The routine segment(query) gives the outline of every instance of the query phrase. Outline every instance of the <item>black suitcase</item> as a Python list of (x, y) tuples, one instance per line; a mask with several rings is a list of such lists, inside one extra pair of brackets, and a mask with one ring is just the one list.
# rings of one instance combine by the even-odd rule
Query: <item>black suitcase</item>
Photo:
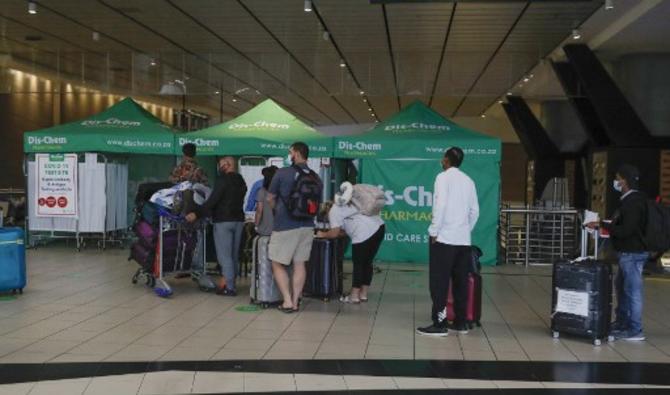
[(318, 298), (328, 301), (333, 297), (338, 297), (342, 294), (343, 272), (343, 260), (346, 241), (342, 238), (336, 239), (314, 239), (309, 262), (307, 268), (307, 274), (303, 295)]
[(607, 338), (610, 328), (612, 305), (612, 271), (610, 265), (599, 260), (587, 259), (579, 262), (559, 261), (554, 264), (552, 280), (552, 310), (551, 327), (554, 338), (558, 338), (561, 332), (563, 333), (590, 338), (597, 347), (601, 344), (601, 340)]

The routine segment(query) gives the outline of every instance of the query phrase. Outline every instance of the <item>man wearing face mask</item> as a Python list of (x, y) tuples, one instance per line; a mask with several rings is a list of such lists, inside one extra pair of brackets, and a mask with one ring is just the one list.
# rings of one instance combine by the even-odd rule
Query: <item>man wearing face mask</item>
[[(292, 209), (294, 198), (307, 197), (303, 190), (295, 191), (294, 187), (302, 185), (307, 186), (302, 180), (311, 179), (310, 183), (318, 191), (319, 199), (323, 184), (320, 179), (307, 165), (309, 154), (309, 147), (304, 142), (296, 142), (289, 148), (289, 156), (292, 166), (279, 169), (273, 178), (269, 187), (268, 202), (275, 214), (272, 234), (269, 245), (269, 256), (272, 261), (274, 277), (283, 297), (283, 303), (278, 307), (282, 312), (291, 313), (299, 310), (299, 301), (301, 297), (306, 277), (306, 264), (309, 260), (314, 236), (314, 216), (298, 213)], [(293, 265), (293, 273), (289, 281), (287, 267)], [(312, 208), (318, 209), (319, 200), (313, 202), (316, 206)]]
[(428, 336), (443, 337), (448, 335), (446, 311), (445, 310), (450, 282), (453, 280), (453, 291), (455, 311), (454, 329), (460, 334), (468, 334), (468, 328), (466, 324), (467, 304), (467, 281), (468, 267), (471, 257), (471, 233), (475, 226), (479, 216), (478, 198), (475, 185), (471, 178), (459, 169), (464, 157), (463, 151), (456, 146), (447, 150), (442, 161), (443, 171), (436, 178), (434, 188), (434, 197), (431, 224), (428, 231), (430, 236), (429, 257), (429, 285), (432, 302), (432, 325), (416, 329), (418, 334)]
[(241, 175), (237, 173), (236, 162), (233, 157), (227, 156), (219, 159), (219, 174), (216, 180), (214, 188), (209, 198), (193, 213), (186, 215), (186, 221), (193, 222), (199, 217), (212, 216), (215, 247), (218, 261), (221, 266), (223, 276), (216, 293), (226, 296), (236, 296), (236, 289), (235, 285), (239, 263), (239, 250), (245, 218), (243, 208), (244, 199), (247, 189), (246, 183)]
[(611, 220), (588, 224), (592, 228), (601, 227), (607, 230), (614, 248), (618, 255), (618, 270), (615, 283), (618, 303), (616, 310), (616, 319), (612, 326), (611, 334), (616, 339), (632, 341), (645, 341), (642, 325), (643, 293), (643, 281), (642, 272), (649, 255), (645, 248), (644, 236), (647, 213), (647, 197), (636, 189), (639, 187), (639, 170), (632, 165), (624, 164), (617, 170), (613, 188), (621, 194), (620, 200), (621, 205)]

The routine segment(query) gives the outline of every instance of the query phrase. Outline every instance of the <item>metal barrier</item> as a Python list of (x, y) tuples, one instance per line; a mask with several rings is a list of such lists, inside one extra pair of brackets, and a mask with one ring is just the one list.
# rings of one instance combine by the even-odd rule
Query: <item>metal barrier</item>
[(536, 207), (519, 207), (503, 206), (500, 216), (499, 239), (500, 255), (506, 263), (523, 264), (527, 267), (531, 265), (543, 265), (552, 264), (557, 260), (568, 256), (573, 257), (579, 248), (579, 239), (581, 220), (581, 212), (575, 209), (567, 209), (563, 208), (551, 209)]

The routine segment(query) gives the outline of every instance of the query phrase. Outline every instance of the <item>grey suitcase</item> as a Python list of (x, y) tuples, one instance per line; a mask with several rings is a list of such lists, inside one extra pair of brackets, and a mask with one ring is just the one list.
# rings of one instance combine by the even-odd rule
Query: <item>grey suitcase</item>
[(253, 241), (252, 258), (253, 261), (250, 292), (251, 298), (251, 303), (259, 304), (265, 308), (272, 304), (276, 304), (282, 301), (282, 297), (274, 280), (272, 268), (272, 263), (268, 256), (268, 248), (270, 236), (256, 236)]

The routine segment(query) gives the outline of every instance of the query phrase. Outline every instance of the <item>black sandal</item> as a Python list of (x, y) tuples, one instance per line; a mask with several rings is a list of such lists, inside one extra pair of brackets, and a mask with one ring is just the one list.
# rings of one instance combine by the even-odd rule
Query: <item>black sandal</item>
[(286, 314), (289, 314), (294, 312), (294, 309), (292, 308), (287, 308), (280, 305), (279, 307), (278, 305), (278, 310)]

